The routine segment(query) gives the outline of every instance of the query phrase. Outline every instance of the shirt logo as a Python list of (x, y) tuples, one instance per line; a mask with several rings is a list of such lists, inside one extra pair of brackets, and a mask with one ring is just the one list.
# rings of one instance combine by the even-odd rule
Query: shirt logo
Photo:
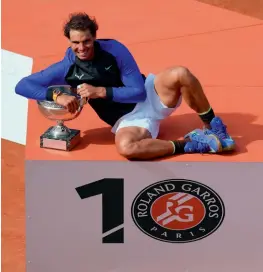
[(84, 76), (84, 74), (78, 75), (79, 74), (75, 74), (75, 78), (76, 76), (79, 80), (80, 79)]
[(107, 67), (105, 67), (105, 70), (108, 70), (113, 66), (111, 65)]

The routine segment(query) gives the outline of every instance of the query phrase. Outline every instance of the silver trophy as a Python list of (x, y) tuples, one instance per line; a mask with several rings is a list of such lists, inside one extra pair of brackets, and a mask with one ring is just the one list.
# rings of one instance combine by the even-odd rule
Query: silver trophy
[(67, 109), (60, 105), (59, 105), (52, 101), (37, 101), (38, 107), (40, 111), (44, 116), (50, 120), (53, 120), (57, 122), (57, 124), (47, 129), (40, 137), (40, 147), (60, 150), (69, 151), (77, 145), (80, 141), (80, 130), (76, 129), (71, 129), (64, 125), (64, 122), (72, 120), (79, 116), (83, 108), (84, 104), (86, 104), (86, 99), (83, 99), (77, 95), (75, 90), (71, 86), (67, 85), (57, 85), (55, 86), (50, 86), (49, 89), (57, 89), (66, 94), (76, 96), (79, 103), (79, 108), (74, 114), (70, 113)]

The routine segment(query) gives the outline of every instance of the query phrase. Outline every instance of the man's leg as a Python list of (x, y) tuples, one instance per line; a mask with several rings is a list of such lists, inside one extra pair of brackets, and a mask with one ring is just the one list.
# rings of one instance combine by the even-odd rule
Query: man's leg
[[(218, 138), (214, 135), (204, 135), (203, 131), (192, 133), (190, 137), (182, 141), (168, 141), (156, 139), (152, 139), (150, 131), (142, 127), (136, 126), (136, 117), (133, 117), (133, 120), (117, 131), (116, 136), (116, 142), (117, 150), (125, 157), (131, 159), (150, 159), (174, 154), (193, 153), (214, 153), (221, 152), (222, 147)], [(190, 76), (188, 70), (180, 67), (177, 68), (169, 69), (157, 75), (154, 82), (156, 91), (162, 103), (169, 108), (174, 108), (176, 107), (181, 96), (185, 99), (186, 103), (198, 113), (206, 126), (209, 127), (209, 123), (213, 119), (214, 115), (199, 83), (188, 76)]]
[(116, 134), (115, 141), (118, 152), (123, 156), (129, 159), (139, 159), (146, 160), (166, 156), (172, 155), (174, 152), (174, 147), (173, 143), (169, 141), (156, 139), (152, 139), (150, 132), (146, 129), (141, 127), (126, 127), (120, 129)]
[(122, 156), (128, 159), (139, 160), (149, 160), (166, 156), (188, 153), (211, 153), (211, 146), (215, 149), (221, 148), (219, 141), (213, 136), (206, 136), (207, 138), (197, 135), (183, 140), (172, 141), (157, 139), (153, 139), (149, 131), (145, 128), (139, 127), (129, 126), (131, 127), (125, 127), (118, 130), (115, 137), (115, 142), (117, 150)]
[(174, 67), (163, 72), (156, 76), (155, 83), (155, 87), (158, 94), (160, 98), (168, 107), (172, 107), (176, 103), (176, 99), (179, 93), (181, 94), (184, 100), (190, 108), (194, 110), (199, 116), (203, 123), (205, 127), (204, 131), (197, 129), (187, 134), (185, 138), (191, 138), (196, 135), (204, 133), (207, 135), (216, 135), (219, 139), (221, 143), (222, 147), (222, 151), (227, 150), (232, 150), (235, 148), (235, 144), (234, 140), (230, 137), (223, 122), (219, 117), (215, 116), (213, 109), (210, 104), (205, 94), (199, 81), (187, 68), (181, 67)]
[(182, 94), (183, 99), (189, 107), (195, 111), (199, 115), (205, 126), (205, 127), (210, 128), (210, 123), (215, 116), (213, 111), (199, 81), (197, 79), (187, 68), (181, 67), (175, 67), (164, 71), (157, 75), (155, 79), (155, 87), (158, 94), (163, 103), (169, 107), (173, 107), (177, 101), (178, 97)]

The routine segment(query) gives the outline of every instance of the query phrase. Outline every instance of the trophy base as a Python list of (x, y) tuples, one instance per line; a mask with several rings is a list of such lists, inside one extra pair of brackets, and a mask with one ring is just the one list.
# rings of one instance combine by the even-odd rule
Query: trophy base
[(80, 141), (80, 130), (72, 129), (70, 129), (70, 133), (67, 135), (56, 137), (53, 136), (51, 132), (54, 127), (50, 127), (45, 133), (40, 136), (40, 147), (43, 148), (61, 150), (65, 151), (69, 151), (73, 149)]

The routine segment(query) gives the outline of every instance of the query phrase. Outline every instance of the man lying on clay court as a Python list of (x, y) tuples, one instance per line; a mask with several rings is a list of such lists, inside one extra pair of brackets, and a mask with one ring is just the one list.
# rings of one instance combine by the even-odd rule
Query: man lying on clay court
[[(18, 83), (15, 89), (16, 93), (30, 99), (54, 101), (58, 104), (64, 106), (71, 112), (75, 112), (79, 106), (75, 96), (71, 96), (55, 91), (47, 90), (48, 86), (55, 85), (70, 85), (75, 88), (80, 85), (77, 92), (82, 98), (87, 98), (90, 105), (101, 119), (112, 127), (112, 131), (115, 135), (115, 141), (118, 152), (123, 156), (130, 159), (144, 160), (184, 153), (218, 153), (228, 150), (233, 150), (235, 145), (234, 141), (228, 134), (225, 126), (220, 118), (216, 117), (198, 80), (187, 68), (175, 66), (156, 75), (150, 74), (146, 77), (142, 75), (131, 53), (122, 43), (112, 39), (95, 39), (98, 28), (97, 22), (84, 13), (72, 14), (64, 27), (64, 34), (69, 40), (70, 46), (66, 51), (64, 59), (41, 71), (24, 78)], [(160, 121), (171, 115), (180, 105), (183, 100), (198, 114), (204, 124), (204, 129), (196, 129), (186, 135), (183, 140), (165, 140), (157, 139)]]

